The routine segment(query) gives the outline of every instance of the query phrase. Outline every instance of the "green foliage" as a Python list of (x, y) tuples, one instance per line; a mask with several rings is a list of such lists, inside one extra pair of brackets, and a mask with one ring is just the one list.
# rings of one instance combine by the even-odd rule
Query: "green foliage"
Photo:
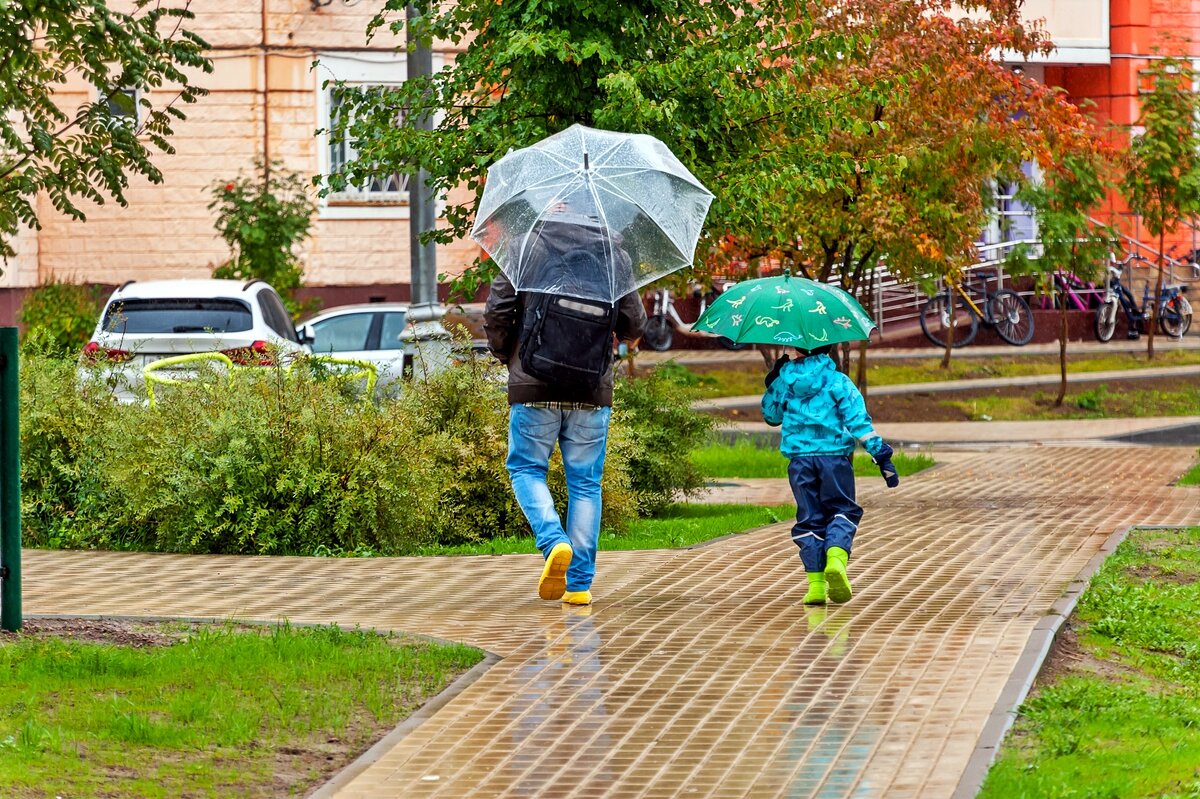
[(48, 281), (33, 289), (25, 298), (18, 312), (18, 321), (22, 326), (22, 344), (50, 354), (65, 356), (78, 355), (95, 329), (105, 298), (98, 286), (65, 282), (52, 277)]
[[(848, 156), (834, 151), (818, 164), (808, 154), (837, 115), (841, 94), (867, 90), (856, 84), (797, 91), (798, 81), (810, 70), (857, 53), (859, 39), (814, 28), (806, 4), (759, 3), (752, 0), (712, 3), (695, 0), (643, 0), (614, 4), (597, 0), (518, 0), (499, 4), (486, 0), (441, 4), (423, 0), (414, 4), (422, 15), (412, 26), (417, 40), (449, 41), (463, 46), (452, 67), (425, 79), (412, 77), (401, 85), (373, 88), (333, 87), (341, 112), (330, 135), (351, 140), (358, 159), (329, 179), (326, 191), (337, 191), (382, 173), (426, 171), (439, 194), (464, 185), (469, 196), (445, 209), (448, 224), (431, 236), (445, 242), (467, 235), (487, 167), (511, 149), (526, 146), (576, 123), (614, 130), (648, 133), (659, 137), (704, 184), (721, 188), (710, 212), (710, 229), (768, 225), (779, 216), (778, 191), (764, 191), (763, 180), (785, 189), (805, 180), (826, 180), (854, 167)], [(371, 26), (402, 32), (407, 1), (390, 0)], [(395, 124), (400, 113), (413, 116), (437, 114), (433, 132)], [(459, 288), (481, 285), (479, 275), (468, 275)]]
[[(473, 361), (406, 386), (400, 397), (374, 406), (360, 401), (338, 380), (320, 370), (237, 369), (230, 384), (198, 380), (158, 390), (156, 407), (112, 404), (103, 387), (89, 380), (77, 387), (75, 362), (30, 353), (22, 368), (23, 525), (30, 546), (269, 554), (408, 554), (433, 545), (452, 545), (525, 535), (528, 527), (511, 491), (505, 465), (509, 413), (496, 365)], [(620, 382), (604, 479), (605, 527), (620, 532), (639, 514), (661, 507), (679, 492), (698, 488), (703, 480), (682, 453), (707, 434), (713, 420), (690, 411), (666, 382), (650, 378)], [(553, 458), (548, 482), (562, 512), (567, 495), (561, 461)]]
[(1054, 164), (1046, 165), (1043, 181), (1024, 185), (1017, 193), (1018, 199), (1032, 209), (1037, 217), (1038, 249), (1021, 247), (1009, 255), (1007, 269), (1014, 274), (1036, 273), (1045, 276), (1057, 270), (1070, 271), (1083, 280), (1097, 280), (1118, 244), (1116, 232), (1110, 227), (1093, 223), (1090, 217), (1105, 199), (1110, 185), (1109, 164), (1099, 150), (1058, 153)]
[(465, 646), (405, 641), (371, 632), (330, 627), (294, 628), (287, 625), (267, 630), (224, 627), (147, 628), (144, 636), (163, 639), (163, 645), (134, 647), (21, 635), (0, 645), (0, 700), (7, 712), (0, 719), (0, 782), (9, 796), (212, 796), (251, 795), (272, 784), (283, 794), (302, 793), (322, 774), (310, 771), (314, 749), (323, 761), (330, 737), (342, 738), (351, 757), (482, 658), (482, 652)]
[[(207, 92), (193, 83), (196, 72), (212, 72), (212, 62), (204, 54), (207, 44), (182, 26), (194, 17), (187, 5), (171, 7), (148, 0), (135, 0), (129, 13), (111, 10), (105, 0), (50, 0), (36, 3), (6, 2), (0, 5), (3, 21), (0, 30), (0, 147), (0, 254), (12, 254), (11, 241), (21, 225), (39, 228), (34, 198), (44, 191), (56, 211), (81, 220), (85, 216), (79, 200), (101, 204), (110, 197), (125, 206), (124, 194), (131, 173), (160, 184), (163, 176), (151, 161), (152, 150), (173, 154), (169, 139), (174, 121), (185, 118), (177, 104), (193, 103)], [(70, 81), (86, 85), (86, 99), (72, 109), (56, 94)]]
[[(1195, 122), (1200, 114), (1200, 97), (1195, 90), (1200, 74), (1189, 59), (1166, 57), (1153, 62), (1141, 75), (1151, 82), (1151, 89), (1140, 94), (1141, 113), (1138, 122), (1142, 130), (1132, 137), (1126, 174), (1121, 189), (1131, 210), (1139, 216), (1148, 233), (1157, 238), (1159, 260), (1153, 296), (1161, 296), (1163, 288), (1165, 235), (1177, 229), (1184, 219), (1200, 211), (1200, 133)], [(1148, 357), (1153, 358), (1158, 308), (1157, 303), (1150, 303), (1147, 342)]]
[(244, 280), (256, 278), (264, 280), (281, 293), (294, 316), (299, 310), (292, 292), (302, 284), (303, 268), (296, 257), (295, 248), (307, 238), (316, 206), (307, 193), (307, 180), (298, 173), (284, 170), (282, 162), (276, 161), (268, 164), (256, 159), (253, 175), (239, 174), (233, 181), (217, 181), (212, 188), (213, 200), (208, 207), (217, 211), (216, 228), (233, 252), (232, 260), (214, 269), (213, 277)]
[(1173, 231), (1184, 218), (1200, 209), (1200, 155), (1195, 120), (1200, 111), (1200, 98), (1194, 89), (1198, 74), (1189, 60), (1167, 57), (1152, 61), (1141, 76), (1150, 82), (1150, 90), (1140, 94), (1141, 113), (1138, 123), (1142, 131), (1133, 135), (1130, 151), (1130, 161), (1121, 188), (1131, 210), (1140, 215), (1148, 232), (1154, 236)]
[(691, 494), (704, 486), (703, 476), (687, 454), (707, 440), (716, 424), (714, 417), (691, 410), (686, 392), (662, 375), (652, 372), (649, 376), (617, 381), (614, 393), (613, 429), (609, 442), (609, 453), (624, 461), (630, 488), (636, 496), (639, 514), (649, 515), (669, 504), (680, 494)]

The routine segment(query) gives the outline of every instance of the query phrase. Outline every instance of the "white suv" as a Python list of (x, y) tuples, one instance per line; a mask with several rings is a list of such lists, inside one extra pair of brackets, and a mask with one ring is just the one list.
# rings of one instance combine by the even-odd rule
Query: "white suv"
[[(276, 290), (261, 280), (244, 281), (205, 279), (128, 282), (116, 290), (108, 300), (91, 340), (85, 347), (82, 369), (86, 377), (103, 379), (120, 401), (136, 401), (144, 392), (144, 368), (152, 363), (168, 357), (198, 353), (219, 352), (237, 365), (252, 366), (270, 365), (308, 351)], [(196, 367), (182, 366), (174, 375), (187, 376)]]

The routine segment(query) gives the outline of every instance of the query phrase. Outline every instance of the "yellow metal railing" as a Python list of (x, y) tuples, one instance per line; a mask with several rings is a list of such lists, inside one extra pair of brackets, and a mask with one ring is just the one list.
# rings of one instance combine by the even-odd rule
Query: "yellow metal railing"
[[(158, 373), (162, 370), (183, 365), (208, 361), (216, 363), (228, 368), (231, 381), (234, 368), (262, 368), (260, 367), (240, 367), (224, 354), (219, 352), (204, 352), (168, 357), (153, 362), (143, 367), (143, 375), (149, 403), (152, 408), (155, 404), (154, 385), (183, 385), (187, 380)], [(313, 356), (310, 360), (326, 364), (355, 367), (353, 371), (338, 371), (337, 377), (348, 381), (357, 380), (366, 380), (364, 399), (370, 402), (377, 382), (377, 367), (373, 364), (365, 361), (324, 356)], [(285, 371), (285, 375), (291, 375), (297, 363), (303, 362), (302, 359), (293, 359), (288, 365)]]

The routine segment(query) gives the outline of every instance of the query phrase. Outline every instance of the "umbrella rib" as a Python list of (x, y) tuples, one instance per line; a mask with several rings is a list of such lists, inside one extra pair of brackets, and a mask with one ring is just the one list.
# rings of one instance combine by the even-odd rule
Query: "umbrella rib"
[(604, 158), (627, 142), (627, 139), (617, 139), (613, 144), (592, 159), (591, 160), (598, 164), (601, 163)]
[[(598, 179), (603, 180), (606, 185), (604, 189), (635, 206), (646, 218), (653, 221), (658, 224), (656, 218), (651, 214), (647, 210), (641, 203), (620, 189), (617, 185), (613, 184), (602, 176), (596, 176)], [(679, 254), (682, 257), (690, 264), (695, 259), (687, 258), (687, 254), (681, 246), (670, 235), (666, 235), (667, 239)], [(599, 203), (599, 197), (595, 198)]]
[(581, 180), (577, 174), (572, 179), (564, 183), (562, 187), (536, 214), (534, 223), (522, 239), (520, 250), (515, 265), (524, 263), (525, 252), (534, 231), (545, 225), (546, 221), (543, 217), (547, 209), (560, 201), (563, 196)]
[(572, 161), (565, 156), (559, 154), (546, 149), (539, 149), (538, 151), (557, 162), (561, 166), (565, 169), (575, 172), (579, 171), (581, 167), (580, 163)]
[(605, 233), (601, 238), (607, 261), (610, 266), (609, 273), (610, 286), (609, 291), (609, 297), (615, 305), (617, 299), (615, 280), (617, 268), (616, 261), (613, 256), (611, 239), (612, 235), (611, 229), (608, 223), (607, 216), (597, 194), (596, 189), (591, 180), (584, 179), (584, 184), (590, 192), (600, 218), (601, 228)]

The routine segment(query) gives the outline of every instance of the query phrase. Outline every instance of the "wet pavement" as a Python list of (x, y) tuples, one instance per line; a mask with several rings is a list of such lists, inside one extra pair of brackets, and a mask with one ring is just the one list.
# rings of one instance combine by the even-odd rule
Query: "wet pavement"
[(595, 606), (573, 610), (536, 599), (537, 556), (353, 560), (176, 556), (122, 553), (25, 551), (26, 613), (227, 618), (354, 624), (465, 641), (501, 656), (497, 663), (343, 786), (340, 797), (943, 797), (953, 796), (1035, 628), (1114, 530), (1130, 524), (1200, 524), (1200, 490), (1169, 485), (1195, 461), (1194, 448), (1010, 446), (983, 453), (960, 453), (889, 492), (876, 480), (861, 481), (860, 499), (867, 510), (850, 564), (855, 597), (844, 606), (804, 607), (802, 571), (785, 523), (688, 550), (600, 554)]

